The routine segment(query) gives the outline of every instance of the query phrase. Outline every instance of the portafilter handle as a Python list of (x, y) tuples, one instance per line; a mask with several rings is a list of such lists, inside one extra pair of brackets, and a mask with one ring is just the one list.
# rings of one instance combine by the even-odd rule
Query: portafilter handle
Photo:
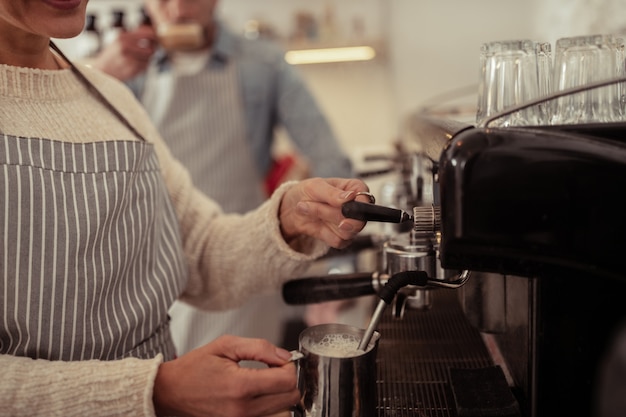
[[(383, 284), (379, 283), (381, 278), (379, 273), (374, 272), (371, 273), (334, 274), (322, 277), (310, 277), (289, 281), (284, 284), (282, 290), (283, 300), (290, 305), (298, 305), (316, 303), (338, 300), (376, 294)], [(385, 282), (388, 277), (384, 277)]]
[[(287, 305), (298, 305), (311, 304), (377, 294), (386, 287), (383, 299), (387, 302), (391, 302), (389, 290), (394, 294), (399, 288), (394, 285), (387, 287), (390, 278), (388, 274), (376, 272), (367, 273), (335, 274), (322, 277), (310, 277), (291, 280), (284, 284), (282, 290), (282, 297)], [(404, 285), (412, 285), (422, 288), (430, 287), (454, 289), (463, 285), (469, 277), (469, 271), (464, 271), (454, 279), (446, 281), (429, 278), (426, 272), (420, 271), (403, 271), (393, 275), (408, 276), (413, 278), (413, 282), (409, 282)]]

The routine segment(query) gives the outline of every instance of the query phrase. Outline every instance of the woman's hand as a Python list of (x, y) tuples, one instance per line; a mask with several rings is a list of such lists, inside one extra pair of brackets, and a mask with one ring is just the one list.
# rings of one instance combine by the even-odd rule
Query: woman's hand
[[(297, 388), (295, 365), (289, 361), (291, 356), (286, 350), (276, 347), (266, 340), (227, 336), (223, 336), (174, 360), (160, 365), (154, 384), (153, 399), (157, 415), (161, 416), (248, 417), (267, 416), (288, 410), (301, 399)], [(240, 367), (238, 362), (244, 360), (253, 360), (268, 364), (268, 368), (261, 369)]]
[[(313, 178), (302, 181), (287, 191), (282, 199), (279, 214), (282, 235), (288, 243), (302, 235), (310, 236), (321, 240), (332, 247), (340, 249), (346, 247), (351, 241), (365, 226), (365, 222), (345, 218), (341, 212), (341, 204), (355, 199), (357, 192), (369, 192), (367, 185), (360, 180), (354, 179), (328, 178), (329, 179)], [(368, 196), (358, 196), (359, 201), (368, 201)]]

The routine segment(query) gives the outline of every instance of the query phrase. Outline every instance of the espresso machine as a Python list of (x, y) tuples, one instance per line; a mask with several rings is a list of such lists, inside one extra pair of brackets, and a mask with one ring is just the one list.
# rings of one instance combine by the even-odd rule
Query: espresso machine
[[(480, 271), (461, 290), (462, 305), (469, 321), (481, 331), (489, 334), (511, 378), (522, 414), (532, 416), (572, 415), (595, 415), (602, 392), (602, 367), (617, 333), (626, 318), (626, 306), (622, 299), (626, 285), (626, 278), (621, 257), (626, 245), (626, 197), (622, 191), (626, 185), (626, 123), (581, 125), (463, 129), (453, 133), (440, 158), (438, 171), (441, 211), (441, 236), (440, 259), (442, 268)], [(433, 125), (433, 121), (421, 120), (422, 125)]]
[(391, 277), (404, 271), (424, 271), (415, 282), (399, 288), (377, 327), (381, 334), (378, 364), (378, 416), (592, 416), (597, 414), (606, 393), (617, 389), (604, 379), (605, 364), (626, 316), (626, 279), (622, 259), (626, 243), (626, 122), (557, 126), (483, 127), (416, 114), (410, 118), (402, 149), (411, 166), (421, 167), (408, 176), (411, 208), (351, 207), (345, 215), (370, 221), (396, 222), (402, 228), (384, 244), (384, 260), (378, 271), (342, 277), (323, 277), (294, 280), (283, 288), (287, 303), (297, 304), (379, 293)]

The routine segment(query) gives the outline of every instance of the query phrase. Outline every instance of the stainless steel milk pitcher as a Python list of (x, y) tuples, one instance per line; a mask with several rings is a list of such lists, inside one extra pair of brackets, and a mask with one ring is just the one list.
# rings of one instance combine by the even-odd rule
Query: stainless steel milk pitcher
[(299, 348), (302, 355), (298, 362), (298, 386), (302, 394), (301, 402), (294, 414), (300, 417), (376, 417), (376, 356), (379, 337), (379, 333), (375, 332), (366, 350), (358, 350), (358, 345), (366, 330), (352, 326), (340, 324), (323, 324), (306, 328), (299, 336)]

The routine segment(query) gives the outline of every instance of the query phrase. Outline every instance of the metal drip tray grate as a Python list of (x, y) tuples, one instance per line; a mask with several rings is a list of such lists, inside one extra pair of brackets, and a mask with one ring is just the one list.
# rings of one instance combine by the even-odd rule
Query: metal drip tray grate
[(378, 329), (381, 334), (377, 359), (378, 416), (383, 417), (419, 416), (430, 417), (448, 416), (457, 417), (454, 395), (449, 380), (449, 368), (473, 369), (492, 366), (493, 362), (479, 332), (469, 324), (461, 308), (455, 290), (432, 290), (433, 308), (428, 311), (407, 310), (403, 319), (399, 320), (393, 318), (388, 307), (380, 323)]

